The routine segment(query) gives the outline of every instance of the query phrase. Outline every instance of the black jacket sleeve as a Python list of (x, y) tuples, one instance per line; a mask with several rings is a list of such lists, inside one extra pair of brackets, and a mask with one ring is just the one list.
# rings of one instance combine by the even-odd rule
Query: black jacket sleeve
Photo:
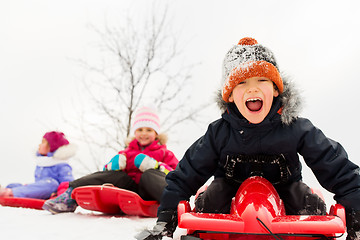
[(307, 119), (297, 119), (302, 124), (296, 124), (300, 126), (297, 130), (300, 137), (298, 147), (298, 151), (303, 157), (306, 163), (311, 169), (321, 185), (329, 191), (335, 194), (334, 199), (346, 208), (351, 209), (360, 210), (360, 182), (359, 167), (348, 159), (347, 153), (339, 143), (326, 137), (321, 130), (317, 128)]
[(180, 200), (188, 200), (190, 196), (195, 195), (196, 191), (214, 174), (218, 166), (220, 152), (221, 146), (219, 146), (218, 142), (226, 143), (226, 139), (218, 139), (222, 136), (226, 136), (224, 134), (219, 134), (221, 128), (222, 133), (223, 133), (224, 129), (222, 126), (227, 124), (221, 119), (209, 125), (208, 129), (204, 136), (203, 136), (190, 146), (174, 171), (172, 171), (167, 175), (166, 180), (168, 184), (163, 193), (159, 211), (163, 210), (176, 209)]

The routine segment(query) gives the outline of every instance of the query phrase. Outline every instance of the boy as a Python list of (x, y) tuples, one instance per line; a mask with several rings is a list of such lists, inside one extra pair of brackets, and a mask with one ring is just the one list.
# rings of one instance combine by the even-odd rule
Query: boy
[(137, 239), (160, 239), (164, 236), (172, 236), (177, 224), (176, 208), (180, 200), (187, 200), (213, 175), (214, 179), (207, 189), (197, 197), (194, 204), (197, 212), (229, 213), (231, 200), (242, 182), (252, 175), (260, 175), (271, 181), (285, 203), (286, 214), (312, 214), (321, 215), (326, 214), (326, 205), (316, 194), (312, 194), (310, 188), (302, 182), (301, 167), (298, 154), (302, 155), (306, 163), (312, 170), (323, 187), (335, 194), (334, 199), (346, 208), (348, 239), (360, 239), (360, 182), (359, 167), (347, 159), (347, 154), (340, 144), (328, 138), (307, 119), (298, 117), (299, 103), (298, 94), (290, 83), (280, 75), (273, 53), (252, 38), (242, 38), (238, 44), (229, 50), (224, 61), (222, 94), (219, 106), (224, 110), (222, 118), (210, 124), (206, 133), (189, 148), (175, 170), (167, 175), (167, 186), (164, 191), (159, 209), (157, 223), (153, 230), (141, 232)]

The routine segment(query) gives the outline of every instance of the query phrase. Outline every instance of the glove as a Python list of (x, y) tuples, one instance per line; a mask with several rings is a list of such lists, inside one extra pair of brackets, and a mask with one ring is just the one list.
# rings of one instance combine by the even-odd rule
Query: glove
[(164, 210), (166, 211), (161, 211), (158, 215), (158, 219), (156, 224), (153, 228), (152, 230), (145, 230), (134, 237), (138, 240), (158, 240), (162, 239), (163, 236), (167, 236), (172, 238), (177, 226), (177, 212), (174, 210)]
[(357, 211), (352, 209), (348, 210), (347, 208), (346, 213), (346, 218), (347, 232), (347, 236), (346, 240), (360, 240), (360, 211)]
[(126, 156), (123, 154), (117, 154), (104, 166), (103, 171), (109, 171), (114, 170), (112, 171), (121, 170), (125, 169), (126, 165)]
[(159, 162), (159, 169), (160, 171), (165, 173), (167, 175), (170, 171), (174, 170), (174, 169), (170, 167), (170, 166), (165, 163)]
[(144, 154), (141, 153), (137, 155), (134, 160), (134, 164), (140, 171), (144, 172), (149, 169), (158, 169), (166, 174), (174, 169), (171, 168), (171, 167), (164, 163), (160, 162), (159, 162), (153, 158), (150, 157)]

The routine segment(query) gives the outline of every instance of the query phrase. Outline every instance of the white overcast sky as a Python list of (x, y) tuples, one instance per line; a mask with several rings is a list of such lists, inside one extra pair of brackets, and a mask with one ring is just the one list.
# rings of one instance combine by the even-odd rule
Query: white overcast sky
[[(188, 57), (202, 63), (194, 73), (193, 86), (194, 104), (198, 102), (211, 101), (213, 93), (220, 85), (222, 59), (226, 52), (244, 36), (252, 36), (274, 52), (281, 70), (291, 76), (302, 90), (306, 102), (302, 115), (308, 118), (329, 137), (340, 142), (346, 149), (352, 161), (360, 165), (359, 141), (360, 129), (359, 123), (360, 55), (360, 3), (356, 0), (351, 1), (307, 0), (298, 1), (280, 0), (276, 1), (266, 0), (243, 1), (239, 0), (168, 0), (175, 26), (188, 41), (187, 52)], [(80, 89), (79, 80), (84, 72), (70, 59), (97, 59), (102, 57), (94, 55), (97, 40), (94, 33), (88, 26), (90, 24), (102, 27), (105, 18), (113, 23), (124, 19), (129, 6), (138, 9), (134, 14), (144, 14), (149, 8), (150, 0), (66, 0), (58, 1), (36, 0), (0, 0), (0, 185), (16, 181), (24, 182), (33, 180), (33, 161), (32, 156), (45, 132), (54, 129), (62, 130), (67, 134), (70, 141), (74, 137), (62, 120), (61, 112), (71, 115), (73, 103), (77, 101)], [(189, 145), (206, 131), (207, 124), (202, 129), (185, 126), (181, 132), (182, 144), (168, 144), (180, 159)], [(204, 121), (208, 123), (221, 116), (215, 106)], [(86, 156), (86, 149), (79, 149), (80, 156)], [(111, 156), (103, 156), (105, 161)]]

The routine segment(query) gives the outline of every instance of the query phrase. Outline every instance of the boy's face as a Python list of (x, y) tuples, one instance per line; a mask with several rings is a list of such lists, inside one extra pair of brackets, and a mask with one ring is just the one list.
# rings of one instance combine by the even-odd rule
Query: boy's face
[(274, 87), (273, 83), (270, 79), (262, 77), (252, 77), (240, 83), (234, 88), (232, 93), (229, 99), (230, 102), (234, 102), (240, 112), (250, 123), (257, 124), (262, 122), (270, 111), (273, 101), (273, 97), (278, 97), (279, 93)]
[(135, 130), (135, 136), (136, 140), (141, 144), (139, 145), (146, 146), (150, 144), (154, 141), (155, 141), (157, 134), (155, 130), (151, 128), (147, 127), (142, 127)]
[(39, 154), (46, 156), (50, 151), (50, 145), (49, 145), (47, 140), (43, 138), (41, 144), (39, 144), (39, 148), (38, 150)]

